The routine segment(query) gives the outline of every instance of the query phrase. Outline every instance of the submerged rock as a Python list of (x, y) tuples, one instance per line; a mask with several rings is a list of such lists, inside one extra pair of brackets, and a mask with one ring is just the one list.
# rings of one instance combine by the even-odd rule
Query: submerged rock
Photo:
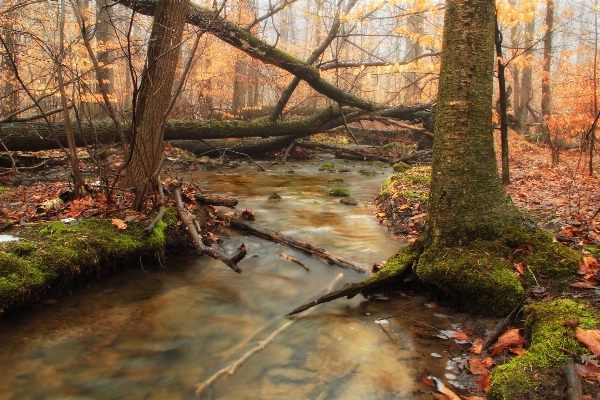
[(275, 192), (276, 193), (271, 194), (268, 198), (268, 200), (281, 200), (282, 198), (279, 194)]
[(352, 197), (345, 197), (340, 200), (340, 203), (347, 205), (351, 205), (355, 206), (359, 203)]

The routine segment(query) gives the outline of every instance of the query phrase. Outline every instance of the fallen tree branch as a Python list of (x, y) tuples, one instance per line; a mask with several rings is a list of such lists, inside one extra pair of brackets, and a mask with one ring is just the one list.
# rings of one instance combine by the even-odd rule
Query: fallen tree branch
[(305, 264), (299, 260), (285, 253), (281, 253), (280, 255), (286, 260), (297, 264), (303, 267), (305, 270), (310, 271), (309, 267)]
[(236, 264), (246, 256), (246, 245), (242, 243), (238, 248), (239, 252), (235, 255), (231, 257), (228, 257), (222, 253), (203, 244), (195, 227), (192, 220), (185, 208), (181, 196), (181, 182), (177, 181), (171, 188), (171, 191), (175, 200), (179, 216), (185, 225), (190, 236), (194, 244), (197, 253), (201, 255), (207, 255), (223, 262), (233, 270), (238, 273), (242, 273), (242, 269)]
[(157, 215), (145, 229), (144, 229), (142, 234), (145, 236), (149, 235), (154, 229), (157, 223), (162, 220), (165, 214), (164, 205), (164, 196), (163, 185), (159, 179), (158, 186), (158, 191), (160, 198), (160, 204), (159, 211)]
[(399, 158), (399, 159), (395, 160), (394, 163), (411, 161), (417, 158), (427, 156), (432, 154), (434, 150), (430, 149), (428, 150), (421, 150)]
[(204, 205), (222, 206), (230, 208), (235, 208), (238, 203), (237, 199), (229, 197), (225, 197), (217, 195), (204, 193), (202, 194), (195, 194), (194, 196), (196, 200), (199, 204)]
[[(298, 317), (290, 320), (269, 335), (265, 340), (260, 342), (260, 344), (246, 353), (235, 362), (234, 363), (223, 368), (202, 383), (195, 385), (195, 395), (198, 396), (210, 385), (223, 375), (227, 374), (232, 375), (249, 359), (255, 354), (262, 350), (276, 338), (281, 333), (291, 326), (291, 325), (302, 317)], [(338, 274), (331, 284), (328, 286), (326, 290), (331, 290), (334, 286), (344, 275), (342, 274)]]
[(360, 160), (367, 161), (373, 161), (375, 160), (387, 163), (393, 163), (392, 159), (378, 155), (365, 152), (321, 144), (313, 143), (297, 142), (297, 146), (300, 147), (309, 149), (322, 150), (335, 154), (337, 156), (344, 156), (349, 155), (354, 157)]
[(368, 271), (369, 266), (362, 266), (354, 262), (342, 258), (332, 254), (323, 249), (317, 248), (308, 243), (301, 241), (271, 230), (254, 226), (236, 217), (227, 217), (222, 214), (218, 214), (217, 217), (228, 222), (232, 227), (246, 231), (260, 237), (295, 248), (313, 256), (321, 259), (329, 264), (334, 264), (344, 268), (349, 268), (364, 273)]
[(502, 319), (485, 339), (482, 344), (482, 351), (487, 350), (498, 338), (505, 330), (507, 328), (516, 312), (522, 307), (523, 301), (513, 309), (509, 315)]
[(566, 396), (567, 400), (581, 400), (583, 396), (582, 391), (582, 386), (580, 378), (575, 369), (574, 359), (570, 358), (567, 362), (562, 372), (567, 382), (567, 387)]

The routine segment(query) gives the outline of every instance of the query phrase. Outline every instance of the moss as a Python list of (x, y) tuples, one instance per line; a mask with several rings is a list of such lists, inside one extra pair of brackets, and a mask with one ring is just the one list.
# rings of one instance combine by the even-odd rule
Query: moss
[(143, 235), (145, 223), (131, 223), (126, 230), (119, 230), (108, 220), (92, 219), (82, 220), (75, 226), (70, 226), (60, 222), (49, 222), (26, 228), (19, 232), (19, 236), (27, 240), (23, 242), (5, 244), (0, 252), (0, 308), (6, 308), (33, 301), (38, 297), (35, 295), (51, 289), (59, 289), (64, 285), (68, 285), (77, 275), (96, 273), (101, 264), (117, 265), (141, 258), (154, 258), (157, 252), (163, 252), (166, 239), (165, 232), (169, 226), (174, 226), (176, 219), (175, 211), (166, 207), (165, 218), (157, 223), (153, 232), (147, 236)]
[(399, 162), (393, 165), (393, 170), (400, 173), (405, 172), (411, 168), (411, 166), (410, 165), (403, 162)]
[(401, 249), (393, 256), (389, 259), (384, 267), (375, 274), (363, 281), (363, 283), (370, 283), (376, 280), (393, 276), (400, 276), (412, 269), (413, 265), (417, 262), (423, 249), (418, 241)]
[(350, 197), (351, 193), (350, 192), (347, 188), (341, 187), (336, 187), (329, 189), (328, 193), (330, 195), (328, 196), (341, 197)]
[(340, 202), (341, 203), (345, 205), (351, 205), (355, 206), (359, 204), (358, 203), (357, 200), (352, 197), (345, 197), (341, 199)]
[(583, 247), (584, 250), (587, 251), (596, 257), (600, 256), (600, 247), (597, 246), (592, 244), (584, 244)]
[(496, 242), (476, 241), (466, 246), (452, 247), (433, 245), (427, 247), (419, 260), (416, 271), (419, 280), (437, 287), (444, 294), (453, 297), (459, 308), (466, 309), (472, 312), (503, 316), (510, 312), (524, 298), (525, 293), (518, 278), (509, 264), (501, 258), (501, 254), (506, 253), (508, 249)]
[(351, 170), (347, 168), (341, 168), (343, 169), (339, 169), (338, 172), (343, 173), (347, 173), (351, 172)]
[(323, 163), (319, 169), (319, 171), (325, 171), (330, 172), (334, 170), (335, 170), (335, 165), (332, 163)]
[(328, 183), (345, 183), (344, 179), (342, 178), (332, 178), (327, 180)]
[(268, 198), (268, 200), (281, 200), (282, 198), (278, 193), (275, 193), (271, 194)]
[(377, 174), (377, 172), (376, 171), (368, 170), (359, 170), (359, 173), (363, 175), (369, 176), (373, 176)]
[(581, 355), (590, 353), (576, 338), (573, 328), (562, 326), (565, 321), (576, 318), (582, 328), (594, 326), (600, 321), (598, 313), (595, 309), (585, 304), (569, 299), (559, 299), (547, 302), (531, 304), (524, 309), (526, 334), (530, 337), (530, 345), (523, 355), (512, 359), (507, 363), (494, 369), (492, 375), (487, 399), (497, 400), (526, 398), (526, 392), (535, 390), (540, 383), (541, 372), (562, 367), (570, 356), (558, 350), (559, 347)]

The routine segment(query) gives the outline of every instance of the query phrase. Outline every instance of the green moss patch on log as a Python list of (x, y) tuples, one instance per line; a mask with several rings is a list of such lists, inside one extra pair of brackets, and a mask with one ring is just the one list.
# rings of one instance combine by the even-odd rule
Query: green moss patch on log
[(60, 221), (43, 223), (21, 228), (16, 234), (24, 241), (14, 242), (7, 242), (0, 245), (0, 309), (8, 310), (17, 309), (25, 305), (34, 303), (43, 298), (57, 295), (80, 277), (100, 274), (103, 268), (115, 268), (133, 263), (139, 266), (140, 260), (155, 260), (163, 254), (166, 244), (175, 240), (176, 234), (172, 234), (170, 227), (175, 228), (176, 215), (168, 208), (164, 219), (158, 223), (150, 235), (144, 236), (143, 231), (148, 221), (132, 223), (124, 230), (120, 230), (108, 220), (98, 219), (86, 219), (71, 227)]
[(594, 327), (600, 320), (597, 310), (586, 304), (569, 299), (560, 299), (547, 302), (533, 304), (524, 308), (526, 334), (529, 338), (530, 345), (523, 355), (514, 358), (505, 364), (495, 368), (492, 374), (487, 398), (494, 400), (516, 400), (530, 397), (528, 393), (534, 393), (539, 386), (544, 384), (543, 380), (548, 371), (555, 370), (562, 367), (570, 356), (559, 350), (559, 347), (580, 355), (589, 354), (588, 350), (576, 340), (574, 328), (563, 326), (564, 322), (571, 319), (577, 319), (581, 328), (587, 328)]

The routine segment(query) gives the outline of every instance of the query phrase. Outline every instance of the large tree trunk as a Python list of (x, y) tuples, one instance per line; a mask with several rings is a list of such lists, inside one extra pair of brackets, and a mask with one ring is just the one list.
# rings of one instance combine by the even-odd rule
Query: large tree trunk
[(469, 241), (476, 237), (484, 236), (494, 232), (499, 220), (515, 217), (515, 209), (500, 181), (495, 158), (492, 130), (492, 115), (495, 13), (493, 0), (453, 0), (447, 2), (442, 59), (435, 129), (434, 154), (432, 164), (432, 180), (429, 206), (428, 235), (431, 243)]
[(126, 170), (125, 185), (137, 188), (135, 209), (139, 209), (142, 205), (141, 200), (156, 179), (162, 161), (163, 149), (163, 137), (167, 111), (171, 96), (177, 62), (179, 57), (181, 39), (186, 18), (189, 8), (188, 0), (161, 0), (156, 9), (145, 66), (143, 73), (135, 111), (131, 158)]

